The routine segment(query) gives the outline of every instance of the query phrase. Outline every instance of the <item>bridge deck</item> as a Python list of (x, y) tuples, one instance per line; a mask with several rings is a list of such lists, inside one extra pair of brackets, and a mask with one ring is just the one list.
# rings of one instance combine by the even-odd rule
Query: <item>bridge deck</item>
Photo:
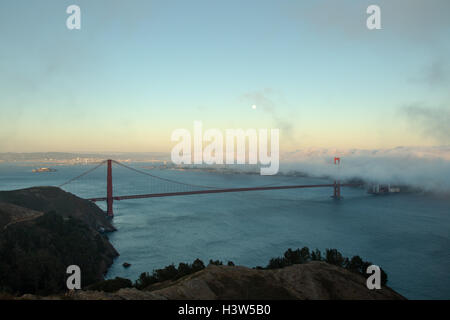
[[(322, 184), (318, 185), (301, 185), (283, 186), (261, 187), (235, 188), (220, 189), (204, 190), (197, 191), (177, 192), (163, 193), (145, 194), (137, 195), (115, 196), (112, 197), (113, 200), (122, 200), (135, 199), (148, 198), (161, 197), (178, 196), (200, 194), (223, 193), (236, 192), (259, 191), (272, 190), (291, 189), (308, 188), (331, 187), (335, 187), (335, 184)], [(89, 198), (88, 200), (95, 202), (98, 201), (107, 201), (108, 197), (98, 197), (96, 198)], [(345, 187), (354, 187), (362, 185), (360, 184), (339, 184), (336, 186)]]

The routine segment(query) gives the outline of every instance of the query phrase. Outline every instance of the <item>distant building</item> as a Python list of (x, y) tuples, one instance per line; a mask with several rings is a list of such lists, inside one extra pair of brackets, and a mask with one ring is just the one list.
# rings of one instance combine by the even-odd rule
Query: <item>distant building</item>
[(55, 172), (58, 170), (51, 168), (44, 168), (46, 167), (42, 168), (34, 169), (31, 171), (35, 173), (38, 172)]

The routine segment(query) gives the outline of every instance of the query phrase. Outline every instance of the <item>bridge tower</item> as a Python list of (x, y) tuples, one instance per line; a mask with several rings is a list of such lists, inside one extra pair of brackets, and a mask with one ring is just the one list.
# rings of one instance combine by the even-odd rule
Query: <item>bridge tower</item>
[[(334, 187), (333, 198), (339, 200), (341, 199), (341, 187), (340, 180), (335, 180), (334, 183)], [(340, 166), (340, 157), (335, 157), (334, 160), (334, 164), (338, 166)], [(339, 176), (338, 179), (340, 178)]]
[(108, 158), (107, 163), (107, 215), (112, 218), (114, 216), (113, 211), (113, 193), (112, 174), (112, 160)]

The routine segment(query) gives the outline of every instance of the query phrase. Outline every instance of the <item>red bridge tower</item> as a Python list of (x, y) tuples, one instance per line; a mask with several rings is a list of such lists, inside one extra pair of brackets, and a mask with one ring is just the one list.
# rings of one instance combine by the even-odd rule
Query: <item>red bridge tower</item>
[(108, 159), (107, 162), (107, 215), (112, 218), (114, 216), (113, 211), (113, 193), (112, 174), (112, 160)]
[[(341, 197), (341, 187), (340, 180), (336, 180), (334, 182), (334, 187), (333, 198), (339, 200)], [(334, 160), (334, 164), (339, 166), (340, 164), (340, 157), (335, 157)], [(337, 178), (339, 179), (339, 177)]]

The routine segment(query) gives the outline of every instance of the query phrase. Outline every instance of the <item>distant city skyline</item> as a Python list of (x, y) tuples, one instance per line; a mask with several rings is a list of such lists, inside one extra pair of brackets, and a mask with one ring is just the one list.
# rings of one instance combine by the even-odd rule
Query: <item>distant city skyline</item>
[[(445, 0), (423, 1), (416, 0), (324, 1), (263, 0), (235, 1), (168, 1), (44, 0), (40, 1), (6, 0), (0, 3), (0, 152), (169, 152), (175, 143), (170, 140), (172, 131), (179, 128), (192, 130), (194, 121), (202, 121), (205, 128), (280, 128), (280, 152), (288, 152), (303, 148), (386, 149), (402, 146), (431, 146), (450, 145), (450, 18), (450, 2)], [(66, 7), (76, 3), (81, 9), (81, 30), (66, 29)], [(382, 30), (368, 30), (366, 8), (372, 4), (380, 5)]]

